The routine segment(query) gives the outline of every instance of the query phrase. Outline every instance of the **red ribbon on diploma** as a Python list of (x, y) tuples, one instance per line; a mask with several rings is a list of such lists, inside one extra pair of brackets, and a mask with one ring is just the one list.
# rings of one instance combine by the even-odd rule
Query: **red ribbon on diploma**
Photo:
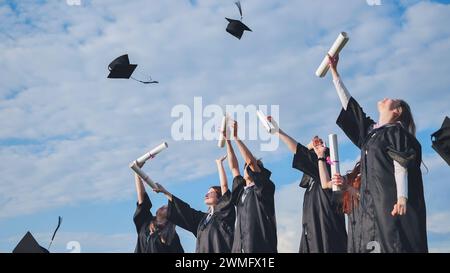
[(327, 164), (332, 165), (334, 165), (340, 161), (331, 161), (330, 157), (328, 156), (326, 159)]

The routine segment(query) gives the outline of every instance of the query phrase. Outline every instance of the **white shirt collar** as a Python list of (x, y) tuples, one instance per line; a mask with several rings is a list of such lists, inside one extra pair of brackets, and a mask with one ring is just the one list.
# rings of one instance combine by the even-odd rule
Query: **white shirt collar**
[(394, 123), (386, 123), (382, 125), (379, 125), (379, 123), (374, 124), (373, 129), (378, 129), (389, 125), (393, 125), (397, 123), (401, 125), (403, 124), (399, 121), (398, 121)]
[(245, 186), (244, 185), (244, 190), (245, 190), (254, 186), (255, 186), (255, 183), (253, 182), (252, 181), (249, 185)]

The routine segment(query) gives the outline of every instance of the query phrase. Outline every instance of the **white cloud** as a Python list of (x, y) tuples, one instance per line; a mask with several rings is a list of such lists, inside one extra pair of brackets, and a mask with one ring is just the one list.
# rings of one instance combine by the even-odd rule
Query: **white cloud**
[(450, 168), (446, 163), (440, 156), (435, 153), (431, 154), (424, 155), (423, 160), (429, 170), (428, 174), (425, 168), (426, 167), (422, 167), (425, 195), (425, 199), (427, 207), (427, 215), (431, 215), (436, 214), (447, 212), (449, 211), (448, 206), (449, 205), (448, 194), (450, 191), (450, 186), (448, 177), (450, 177)]
[(447, 246), (450, 245), (450, 241), (445, 242), (445, 244), (447, 244), (441, 247), (434, 247), (429, 249), (429, 252), (432, 253), (450, 253), (450, 247)]
[(446, 233), (450, 234), (450, 213), (448, 212), (442, 212), (438, 213), (435, 213), (429, 216), (428, 217), (427, 222), (427, 227), (429, 232), (432, 232), (442, 234), (446, 234)]
[(298, 181), (284, 186), (277, 189), (275, 196), (278, 242), (278, 251), (282, 253), (297, 253), (299, 249), (302, 225), (301, 224), (304, 189), (300, 189)]

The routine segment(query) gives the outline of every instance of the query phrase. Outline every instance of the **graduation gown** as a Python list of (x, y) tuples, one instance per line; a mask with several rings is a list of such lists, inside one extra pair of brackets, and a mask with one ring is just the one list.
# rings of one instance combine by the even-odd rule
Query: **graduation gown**
[[(247, 171), (254, 182), (254, 186), (244, 189), (246, 182), (242, 176), (236, 176), (233, 180), (233, 185), (232, 198), (237, 211), (234, 240), (232, 250), (233, 253), (277, 253), (277, 237), (274, 199), (275, 187), (274, 183), (270, 180), (271, 172), (260, 165), (261, 171), (260, 173), (253, 172), (248, 166)], [(246, 198), (242, 198), (244, 194)]]
[(213, 214), (209, 221), (206, 221), (208, 214), (191, 208), (189, 205), (178, 198), (174, 196), (172, 201), (168, 203), (168, 219), (177, 225), (193, 233), (197, 237), (196, 248), (196, 253), (230, 253), (233, 241), (234, 226), (235, 220), (235, 209), (233, 204), (231, 201), (231, 194), (229, 190), (219, 199), (218, 203), (214, 208)]
[[(399, 124), (389, 124), (373, 130), (375, 122), (367, 116), (357, 102), (351, 97), (346, 110), (342, 109), (338, 118), (337, 123), (356, 146), (361, 149), (361, 165), (360, 212), (356, 220), (356, 252), (372, 252), (371, 245), (380, 245), (380, 252), (427, 252), (426, 215), (422, 177), (420, 166), (422, 160), (421, 147), (417, 139)], [(408, 170), (408, 199), (406, 216), (392, 216), (391, 212), (397, 201), (397, 195), (393, 160), (395, 160)]]
[(149, 226), (152, 220), (155, 218), (150, 211), (152, 204), (147, 194), (145, 194), (144, 202), (140, 205), (138, 204), (133, 218), (138, 236), (135, 253), (184, 253), (178, 234), (175, 232), (174, 236), (167, 241), (166, 243), (162, 243), (160, 239), (160, 231), (157, 231), (151, 234), (150, 233)]
[(294, 156), (292, 166), (304, 173), (299, 187), (306, 188), (303, 200), (302, 233), (299, 251), (301, 253), (340, 253), (347, 252), (347, 234), (345, 228), (345, 216), (333, 202), (333, 193), (331, 189), (323, 189), (321, 185), (318, 166), (318, 159), (314, 151), (309, 150), (304, 146), (298, 143), (296, 153)]
[(348, 219), (347, 224), (347, 238), (348, 236), (347, 245), (347, 252), (350, 253), (356, 253), (357, 251), (356, 242), (358, 241), (355, 239), (359, 238), (357, 231), (358, 233), (358, 231), (356, 227), (357, 222), (360, 212), (361, 211), (360, 206), (357, 205), (352, 207), (352, 211), (348, 214), (347, 215)]

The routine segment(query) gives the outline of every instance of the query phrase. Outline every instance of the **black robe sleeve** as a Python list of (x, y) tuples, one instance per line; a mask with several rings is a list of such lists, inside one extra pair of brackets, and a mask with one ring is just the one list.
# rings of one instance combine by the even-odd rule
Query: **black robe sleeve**
[(239, 199), (242, 192), (244, 190), (245, 182), (244, 178), (240, 175), (237, 176), (233, 178), (233, 185), (232, 189), (231, 198), (232, 203), (236, 206), (238, 205)]
[(255, 184), (255, 191), (257, 195), (261, 198), (262, 197), (268, 196), (273, 197), (273, 196), (275, 192), (275, 187), (274, 183), (270, 181), (271, 172), (262, 166), (258, 166), (260, 167), (260, 172), (256, 172), (252, 171), (250, 167), (247, 166), (247, 172), (248, 174), (252, 179)]
[(227, 230), (230, 234), (233, 234), (234, 226), (236, 218), (236, 212), (234, 204), (232, 198), (232, 193), (228, 189), (222, 196), (219, 200), (217, 204), (214, 209), (214, 214), (219, 218), (221, 223), (223, 224), (223, 228)]
[(197, 237), (197, 230), (200, 223), (202, 219), (206, 214), (206, 213), (193, 209), (186, 203), (173, 195), (172, 200), (168, 202), (168, 211), (167, 216), (169, 221), (170, 221), (176, 225), (191, 232)]
[(154, 218), (150, 210), (152, 208), (152, 204), (146, 192), (145, 196), (142, 204), (137, 204), (137, 206), (133, 219), (137, 232), (138, 233), (147, 225), (149, 225), (150, 221)]
[(355, 145), (360, 148), (362, 147), (364, 139), (368, 134), (370, 128), (376, 123), (369, 117), (368, 117), (356, 100), (351, 97), (346, 110), (342, 109), (336, 123), (344, 132)]
[(320, 179), (318, 167), (318, 160), (317, 156), (314, 152), (309, 150), (304, 146), (299, 143), (298, 143), (296, 152), (293, 158), (293, 160), (292, 167), (298, 170), (311, 177), (316, 181), (320, 181)]
[(179, 237), (176, 231), (169, 245), (169, 252), (172, 253), (184, 253), (184, 250), (181, 244), (180, 238)]
[(401, 165), (406, 168), (417, 166), (418, 162), (420, 166), (420, 147), (416, 139), (399, 124), (390, 128), (387, 134), (387, 140), (389, 144), (386, 148), (387, 149), (387, 153), (391, 159), (397, 161)]
[(220, 213), (224, 215), (229, 213), (230, 210), (234, 211), (234, 206), (232, 202), (232, 195), (230, 191), (231, 190), (227, 190), (219, 199), (217, 204), (214, 209), (215, 214), (216, 213)]

